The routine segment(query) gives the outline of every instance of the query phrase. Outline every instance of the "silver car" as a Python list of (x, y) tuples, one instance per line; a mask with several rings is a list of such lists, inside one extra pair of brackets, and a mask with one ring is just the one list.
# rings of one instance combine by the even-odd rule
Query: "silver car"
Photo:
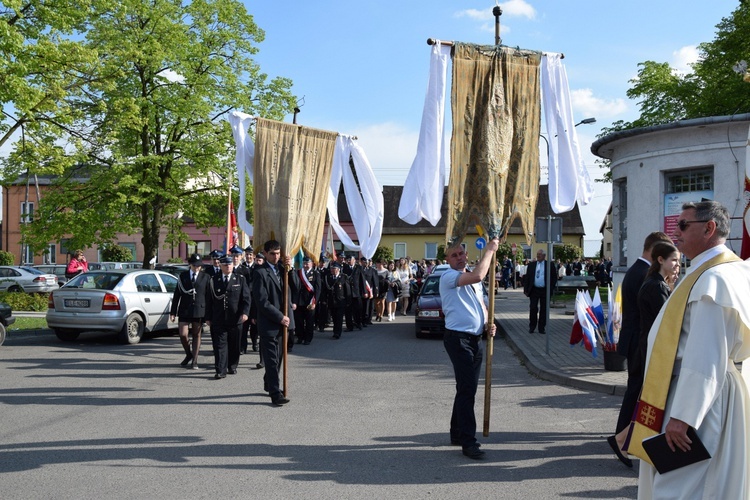
[(60, 340), (67, 341), (75, 340), (82, 331), (102, 330), (115, 332), (122, 343), (135, 344), (140, 341), (144, 333), (176, 328), (178, 323), (169, 321), (171, 300), (178, 281), (176, 277), (168, 273), (155, 270), (103, 270), (84, 273), (70, 280), (61, 288), (50, 295), (46, 320), (49, 327), (53, 329)]
[(59, 289), (57, 275), (46, 273), (32, 267), (24, 266), (0, 266), (0, 291), (36, 293), (44, 293)]

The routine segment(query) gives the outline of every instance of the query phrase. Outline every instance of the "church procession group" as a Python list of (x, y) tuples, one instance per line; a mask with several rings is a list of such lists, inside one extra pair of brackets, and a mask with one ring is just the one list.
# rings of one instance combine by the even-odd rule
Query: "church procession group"
[[(332, 325), (333, 339), (339, 339), (344, 331), (360, 330), (384, 319), (394, 321), (397, 306), (402, 305), (401, 315), (408, 312), (409, 283), (421, 269), (414, 263), (390, 264), (390, 271), (380, 261), (375, 268), (370, 259), (340, 256), (331, 261), (322, 257), (316, 267), (310, 257), (303, 257), (301, 269), (292, 269), (290, 256), (282, 259), (280, 243), (270, 239), (257, 254), (252, 246), (231, 248), (227, 256), (216, 250), (209, 254), (212, 264), (204, 265), (202, 255), (194, 254), (188, 258), (189, 269), (181, 273), (172, 301), (170, 315), (178, 320), (180, 340), (186, 356), (180, 365), (197, 370), (204, 325), (210, 329), (216, 380), (237, 373), (241, 355), (250, 351), (260, 353), (255, 368), (265, 369), (264, 388), (275, 405), (288, 403), (278, 382), (282, 356), (282, 335), (287, 334), (287, 352), (292, 351), (294, 344), (310, 345), (317, 330), (323, 332)], [(284, 294), (289, 308), (284, 312)], [(287, 276), (285, 290), (284, 272)]]

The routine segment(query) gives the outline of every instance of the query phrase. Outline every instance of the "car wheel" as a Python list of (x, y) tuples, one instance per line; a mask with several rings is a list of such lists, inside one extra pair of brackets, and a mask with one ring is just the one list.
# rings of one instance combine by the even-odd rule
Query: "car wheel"
[(13, 285), (8, 288), (8, 292), (15, 292), (13, 293), (23, 292), (23, 290), (20, 286), (16, 284), (17, 285)]
[(1, 322), (0, 325), (0, 345), (2, 345), (3, 344), (6, 337), (6, 327)]
[(144, 322), (140, 315), (136, 313), (131, 313), (127, 318), (119, 336), (120, 341), (125, 344), (136, 344), (140, 342), (144, 331)]
[(55, 334), (59, 340), (67, 342), (69, 341), (73, 341), (77, 339), (80, 333), (75, 331), (62, 329), (54, 329)]

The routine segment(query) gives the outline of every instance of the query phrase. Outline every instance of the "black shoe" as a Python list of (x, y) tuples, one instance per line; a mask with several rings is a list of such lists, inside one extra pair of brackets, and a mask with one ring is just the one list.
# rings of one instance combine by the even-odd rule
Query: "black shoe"
[(333, 339), (339, 339), (341, 336), (342, 335), (333, 335)]
[(539, 332), (541, 334), (546, 334), (546, 331), (542, 329), (540, 329)]
[(348, 328), (344, 330), (347, 332), (353, 332), (353, 328)]
[(462, 453), (469, 458), (477, 460), (479, 459), (483, 459), (486, 453), (480, 449), (479, 445), (476, 444), (471, 446), (463, 448)]
[(180, 364), (182, 366), (186, 366), (191, 362), (193, 358), (192, 354), (188, 354)]
[(274, 406), (281, 406), (288, 403), (290, 400), (281, 395), (271, 401)]
[(257, 344), (253, 344), (252, 346), (252, 350), (253, 352), (257, 352), (258, 348)]
[(228, 374), (233, 375), (237, 373), (236, 369), (228, 369)]
[(303, 339), (301, 338), (297, 338), (296, 341), (297, 344), (299, 344), (303, 343)]
[(262, 363), (257, 363), (256, 365), (256, 369), (260, 369), (264, 368), (265, 365)]
[(621, 451), (614, 435), (607, 437), (607, 442), (615, 453), (617, 457), (622, 463), (628, 467), (632, 468), (633, 466), (632, 460), (625, 456)]
[(311, 343), (311, 342), (306, 340), (306, 341), (303, 342), (303, 345), (310, 345)]
[(226, 374), (216, 373), (214, 378), (217, 379), (222, 379), (226, 377)]
[(528, 331), (528, 333), (532, 334), (534, 333), (534, 329), (532, 328), (531, 327)]

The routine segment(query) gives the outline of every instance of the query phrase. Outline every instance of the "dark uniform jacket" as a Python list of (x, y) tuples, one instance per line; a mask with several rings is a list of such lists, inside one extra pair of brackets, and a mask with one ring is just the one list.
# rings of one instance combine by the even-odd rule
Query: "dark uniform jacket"
[(345, 276), (340, 273), (336, 279), (332, 274), (326, 277), (325, 283), (328, 305), (331, 308), (346, 306), (350, 305), (352, 296), (350, 283), (346, 276)]
[(261, 267), (256, 266), (256, 270), (253, 279), (252, 297), (257, 309), (257, 315), (256, 322), (259, 335), (276, 337), (282, 329), (281, 321), (285, 315), (290, 319), (289, 331), (294, 329), (294, 317), (292, 309), (292, 303), (291, 285), (286, 292), (288, 306), (286, 315), (282, 313), (283, 307), (283, 267), (279, 266), (280, 271), (277, 278), (269, 262), (265, 262)]
[[(296, 284), (296, 290), (294, 290), (294, 301), (299, 311), (299, 308), (305, 308), (310, 305), (313, 298), (314, 298), (316, 303), (319, 302), (321, 293), (322, 284), (320, 275), (317, 269), (313, 268), (307, 272), (303, 269), (293, 271), (297, 275), (295, 280)], [(308, 290), (305, 283), (299, 276), (300, 272), (305, 273), (309, 282), (313, 289), (312, 292)]]
[(223, 274), (219, 273), (211, 278), (207, 293), (206, 321), (211, 321), (213, 325), (238, 325), (242, 323), (241, 315), (249, 315), (251, 300), (250, 291), (244, 277), (234, 273), (230, 273), (227, 286), (224, 285)]
[(170, 314), (179, 318), (188, 319), (202, 319), (206, 314), (206, 294), (209, 284), (210, 278), (206, 273), (202, 272), (197, 273), (195, 283), (191, 283), (191, 270), (187, 270), (180, 274), (177, 286), (174, 293), (170, 310)]
[(627, 357), (633, 360), (638, 348), (640, 333), (640, 315), (638, 305), (638, 293), (643, 283), (649, 268), (649, 264), (643, 260), (639, 258), (627, 271), (622, 283), (622, 322), (617, 349), (618, 353)]
[(365, 281), (364, 268), (360, 265), (356, 265), (352, 267), (350, 279), (351, 289), (351, 294), (353, 298), (361, 298), (365, 290)]

